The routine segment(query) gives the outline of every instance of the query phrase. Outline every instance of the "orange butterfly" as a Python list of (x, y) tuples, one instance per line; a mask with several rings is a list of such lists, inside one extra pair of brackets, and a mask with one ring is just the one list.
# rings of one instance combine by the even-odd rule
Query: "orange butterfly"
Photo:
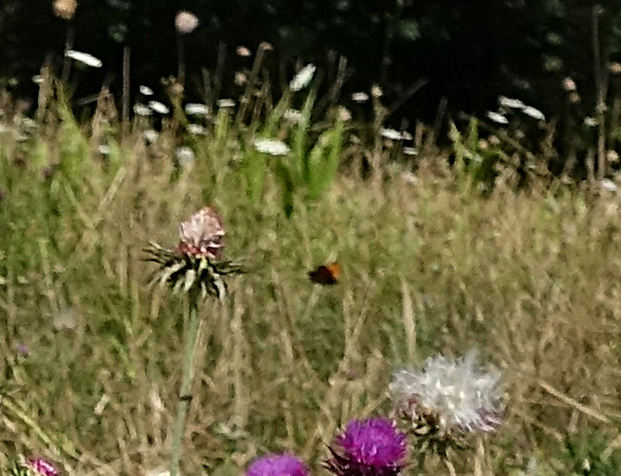
[(341, 275), (341, 268), (340, 264), (336, 262), (332, 262), (332, 263), (325, 265), (318, 266), (316, 269), (308, 272), (308, 276), (313, 283), (324, 285), (333, 285), (337, 283)]

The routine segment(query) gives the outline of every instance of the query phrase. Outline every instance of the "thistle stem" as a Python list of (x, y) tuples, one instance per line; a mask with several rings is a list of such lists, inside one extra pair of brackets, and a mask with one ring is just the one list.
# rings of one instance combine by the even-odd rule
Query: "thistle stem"
[(173, 431), (172, 452), (170, 471), (170, 476), (178, 476), (179, 472), (182, 447), (182, 440), (187, 412), (191, 399), (192, 372), (196, 348), (196, 343), (199, 327), (198, 308), (199, 292), (194, 285), (190, 291), (188, 297), (189, 319), (185, 337), (184, 357), (182, 375), (182, 379), (176, 418)]

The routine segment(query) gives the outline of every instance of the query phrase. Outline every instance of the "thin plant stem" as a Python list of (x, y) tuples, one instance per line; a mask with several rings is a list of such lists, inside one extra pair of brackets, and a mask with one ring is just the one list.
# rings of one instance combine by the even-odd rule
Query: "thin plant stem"
[(129, 46), (125, 45), (123, 51), (123, 82), (122, 105), (122, 126), (124, 134), (128, 133), (129, 117), (130, 87), (130, 50)]
[(198, 307), (199, 293), (194, 286), (188, 296), (188, 306), (189, 310), (188, 325), (185, 338), (183, 367), (182, 374), (182, 379), (176, 418), (173, 431), (172, 452), (170, 471), (170, 476), (178, 476), (179, 472), (182, 447), (182, 440), (185, 424), (186, 415), (191, 399), (192, 372), (196, 349), (196, 342), (199, 328)]
[(75, 32), (74, 26), (71, 22), (67, 27), (67, 32), (65, 42), (63, 63), (62, 80), (63, 85), (67, 86), (69, 79), (71, 66), (71, 62), (70, 58), (66, 56), (68, 51), (72, 49), (73, 47)]
[(186, 69), (185, 58), (185, 50), (184, 46), (183, 35), (179, 32), (177, 32), (177, 44), (178, 66), (178, 76), (177, 81), (185, 88), (185, 73)]

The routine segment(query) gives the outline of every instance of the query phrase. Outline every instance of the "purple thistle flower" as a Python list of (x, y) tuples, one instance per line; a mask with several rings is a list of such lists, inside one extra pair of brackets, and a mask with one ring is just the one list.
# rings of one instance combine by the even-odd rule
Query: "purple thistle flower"
[(20, 355), (24, 357), (28, 357), (30, 353), (30, 352), (29, 348), (25, 345), (21, 343), (16, 346), (16, 350)]
[(403, 468), (402, 462), (406, 455), (407, 449), (406, 435), (398, 431), (390, 420), (379, 418), (371, 418), (364, 420), (353, 420), (348, 423), (344, 432), (336, 437), (331, 448), (332, 458), (325, 461), (325, 467), (337, 476), (397, 476)]
[(308, 470), (305, 464), (296, 456), (284, 454), (277, 455), (271, 454), (262, 457), (254, 461), (249, 467), (245, 476), (308, 476)]
[(33, 472), (36, 476), (59, 476), (60, 472), (52, 463), (45, 459), (40, 457), (35, 457), (27, 459), (24, 463), (24, 466)]

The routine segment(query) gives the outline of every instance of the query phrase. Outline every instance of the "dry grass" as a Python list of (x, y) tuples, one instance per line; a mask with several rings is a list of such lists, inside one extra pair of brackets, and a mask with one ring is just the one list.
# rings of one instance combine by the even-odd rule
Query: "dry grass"
[[(196, 169), (178, 176), (166, 158), (152, 159), (137, 135), (125, 139), (120, 151), (120, 166), (107, 169), (93, 159), (74, 129), (62, 136), (35, 143), (24, 169), (12, 163), (18, 147), (8, 140), (2, 147), (0, 187), (7, 193), (0, 203), (1, 234), (0, 355), (6, 397), (0, 403), (0, 453), (16, 450), (46, 454), (63, 462), (72, 475), (139, 475), (168, 461), (172, 420), (178, 386), (183, 329), (183, 300), (146, 287), (150, 266), (141, 261), (143, 248), (150, 239), (170, 246), (176, 242), (176, 224), (208, 200), (218, 208), (228, 228), (228, 255), (249, 258), (256, 268), (252, 274), (234, 280), (229, 301), (204, 305), (199, 354), (182, 464), (183, 474), (237, 475), (252, 458), (267, 451), (291, 450), (314, 462), (326, 454), (326, 445), (344, 420), (388, 411), (386, 392), (392, 368), (417, 363), (438, 351), (457, 356), (476, 346), (483, 360), (503, 369), (506, 388), (506, 424), (480, 446), (476, 472), (469, 453), (455, 460), (459, 474), (515, 474), (537, 460), (541, 474), (578, 474), (585, 458), (603, 474), (618, 474), (621, 385), (621, 241), (618, 222), (621, 196), (593, 196), (584, 191), (535, 189), (517, 194), (502, 186), (485, 199), (461, 187), (457, 181), (421, 170), (415, 186), (394, 177), (377, 184), (344, 173), (327, 195), (308, 208), (300, 202), (292, 219), (283, 218), (277, 187), (270, 182), (261, 205), (250, 204), (234, 167), (229, 167), (221, 145), (208, 138), (199, 144)], [(305, 276), (309, 267), (336, 258), (345, 269), (340, 284), (329, 288), (313, 286)], [(80, 164), (42, 180), (35, 150), (48, 162), (73, 156)], [(75, 329), (55, 329), (54, 320), (70, 310), (78, 317)], [(31, 353), (25, 358), (14, 350), (22, 342)], [(444, 474), (440, 465), (427, 474)]]

